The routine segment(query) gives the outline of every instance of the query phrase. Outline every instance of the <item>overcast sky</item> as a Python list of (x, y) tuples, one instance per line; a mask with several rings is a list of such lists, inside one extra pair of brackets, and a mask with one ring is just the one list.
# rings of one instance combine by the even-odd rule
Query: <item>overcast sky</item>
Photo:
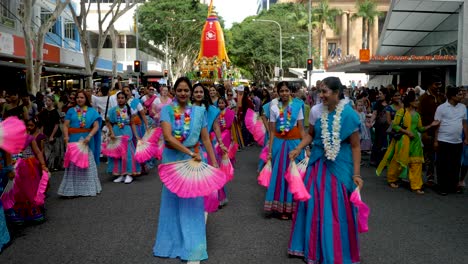
[(222, 16), (225, 22), (225, 28), (231, 28), (233, 22), (242, 22), (246, 16), (256, 15), (257, 4), (257, 0), (214, 0), (214, 5), (219, 15)]

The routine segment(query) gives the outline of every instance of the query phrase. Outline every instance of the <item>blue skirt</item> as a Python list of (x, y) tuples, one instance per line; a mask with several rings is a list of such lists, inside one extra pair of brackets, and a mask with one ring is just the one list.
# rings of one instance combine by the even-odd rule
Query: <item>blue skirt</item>
[(360, 263), (360, 259), (358, 243), (357, 224), (357, 211), (353, 204), (349, 201), (350, 194), (344, 185), (338, 181), (336, 177), (327, 169), (326, 164), (320, 159), (308, 167), (304, 181), (306, 187), (312, 198), (304, 202), (298, 202), (297, 207), (293, 216), (293, 222), (288, 251), (290, 255), (303, 256), (307, 263), (314, 263), (331, 264), (335, 263), (350, 264)]

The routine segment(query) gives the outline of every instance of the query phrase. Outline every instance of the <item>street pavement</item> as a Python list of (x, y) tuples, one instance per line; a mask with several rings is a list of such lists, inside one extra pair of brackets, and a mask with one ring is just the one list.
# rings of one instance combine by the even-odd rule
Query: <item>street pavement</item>
[[(180, 263), (180, 260), (156, 258), (152, 255), (160, 203), (161, 184), (155, 168), (147, 175), (136, 178), (133, 184), (113, 183), (111, 177), (105, 173), (105, 164), (100, 164), (100, 174), (103, 190), (97, 197), (83, 197), (71, 199), (63, 199), (56, 194), (63, 172), (53, 173), (46, 203), (46, 223), (14, 230), (11, 245), (0, 254), (0, 264), (59, 263), (69, 264), (98, 263)], [(362, 194), (363, 200), (371, 207), (370, 231), (360, 236), (362, 264), (426, 264), (430, 263), (459, 264), (468, 263), (468, 194), (441, 196), (430, 190), (424, 195), (417, 195), (404, 188), (390, 189), (385, 182), (385, 178), (375, 176), (373, 168), (362, 167), (362, 174), (366, 183)], [(256, 183), (256, 168), (260, 147), (251, 147), (238, 153), (235, 179), (227, 185), (229, 204), (221, 210), (209, 216), (207, 226), (207, 235), (209, 259), (201, 263), (304, 263), (300, 259), (288, 258), (287, 251), (291, 222), (266, 217), (262, 209), (265, 189)]]

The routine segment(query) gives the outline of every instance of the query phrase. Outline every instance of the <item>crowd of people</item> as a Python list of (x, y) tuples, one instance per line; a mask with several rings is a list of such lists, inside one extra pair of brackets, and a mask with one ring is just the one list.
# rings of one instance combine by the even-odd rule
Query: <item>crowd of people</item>
[[(43, 206), (35, 203), (35, 194), (44, 171), (65, 170), (58, 192), (62, 197), (95, 196), (103, 190), (98, 175), (99, 164), (105, 158), (108, 172), (116, 183), (132, 183), (137, 176), (148, 173), (156, 163), (154, 158), (139, 163), (135, 157), (138, 143), (154, 128), (161, 128), (162, 154), (159, 158), (161, 165), (192, 159), (217, 167), (235, 145), (241, 151), (249, 146), (260, 145), (268, 152), (256, 169), (260, 173), (270, 163), (271, 169), (263, 207), (269, 217), (293, 221), (288, 249), (289, 255), (302, 258), (309, 263), (358, 263), (360, 258), (358, 242), (357, 212), (350, 198), (352, 192), (363, 187), (363, 180), (361, 176), (362, 155), (369, 155), (369, 164), (376, 167), (377, 175), (381, 175), (386, 167), (389, 188), (397, 188), (407, 182), (414, 193), (423, 195), (425, 186), (434, 187), (440, 195), (464, 191), (464, 175), (468, 170), (468, 133), (465, 90), (460, 87), (442, 87), (441, 81), (434, 76), (424, 89), (396, 89), (391, 85), (379, 88), (345, 87), (337, 77), (325, 78), (310, 89), (292, 86), (285, 82), (279, 82), (273, 87), (264, 87), (240, 85), (233, 87), (230, 82), (214, 85), (195, 83), (185, 77), (180, 77), (172, 87), (157, 84), (141, 88), (118, 84), (112, 89), (104, 86), (97, 90), (78, 90), (63, 94), (59, 91), (46, 90), (46, 94), (38, 93), (35, 97), (17, 90), (7, 90), (0, 100), (0, 116), (4, 119), (14, 116), (24, 121), (30, 136), (21, 154), (1, 152), (2, 188), (14, 178), (13, 187), (2, 195), (6, 221), (18, 225), (41, 222), (45, 220)], [(207, 259), (206, 226), (207, 214), (221, 209), (229, 200), (224, 187), (205, 197), (182, 198), (163, 185), (158, 225), (153, 252), (154, 256), (176, 258), (191, 262)], [(299, 163), (308, 159), (303, 182), (304, 188), (311, 196), (307, 199), (297, 199), (291, 191), (287, 177), (292, 163)], [(84, 168), (67, 160), (64, 154), (71, 143), (81, 143), (89, 149), (84, 158), (90, 163)], [(124, 155), (103, 157), (101, 143), (125, 137), (128, 142)], [(249, 111), (255, 112), (264, 126), (264, 142), (258, 142), (245, 121)], [(0, 214), (0, 249), (8, 240), (4, 221)], [(19, 160), (26, 161), (20, 169), (12, 170), (11, 165)], [(230, 163), (235, 164), (235, 156), (230, 156)]]

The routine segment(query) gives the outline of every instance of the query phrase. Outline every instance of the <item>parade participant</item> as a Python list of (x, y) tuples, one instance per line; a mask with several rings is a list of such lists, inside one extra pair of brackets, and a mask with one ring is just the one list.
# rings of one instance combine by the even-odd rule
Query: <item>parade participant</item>
[(62, 133), (60, 127), (60, 116), (54, 104), (53, 98), (47, 95), (45, 103), (46, 108), (44, 108), (38, 116), (38, 118), (43, 127), (43, 132), (47, 137), (45, 144), (45, 156), (48, 167), (51, 171), (56, 171), (62, 168), (63, 162), (63, 146)]
[(153, 86), (149, 86), (147, 90), (147, 94), (141, 98), (141, 100), (146, 110), (146, 115), (148, 115), (147, 119), (149, 120), (150, 125), (153, 125), (156, 112), (154, 111), (155, 105), (159, 104), (160, 102), (157, 95), (155, 94), (156, 90)]
[(209, 94), (211, 101), (216, 107), (218, 107), (217, 102), (218, 104), (218, 100), (220, 96), (216, 88), (213, 85), (209, 87)]
[[(180, 198), (175, 194), (171, 192), (163, 185), (161, 197), (161, 202), (156, 240), (153, 250), (154, 256), (160, 257), (179, 258), (184, 261), (194, 262), (207, 259), (206, 230), (203, 197), (189, 198)], [(190, 106), (190, 98), (193, 91), (190, 80), (185, 77), (180, 77), (175, 83), (174, 87), (176, 96), (172, 104), (165, 106), (161, 112), (161, 125), (166, 145), (164, 149), (162, 164), (194, 158), (197, 162), (202, 160), (199, 150), (199, 142), (202, 141), (205, 146), (210, 160), (214, 160), (214, 166), (218, 167), (208, 133), (205, 107)]]
[(437, 107), (434, 118), (440, 125), (437, 129), (435, 134), (437, 139), (434, 143), (434, 147), (437, 152), (437, 161), (436, 165), (437, 175), (437, 190), (440, 195), (445, 195), (456, 192), (458, 186), (461, 163), (463, 144), (468, 145), (468, 138), (462, 139), (462, 133), (468, 135), (467, 113), (465, 104), (460, 103), (464, 96), (463, 91), (456, 87), (448, 86), (446, 90), (447, 101), (443, 104)]
[(372, 143), (370, 127), (372, 126), (368, 126), (366, 122), (367, 115), (365, 112), (365, 108), (364, 103), (361, 99), (356, 101), (356, 110), (360, 119), (360, 130), (359, 128), (360, 139), (361, 151), (365, 152), (366, 151), (370, 151), (372, 148)]
[[(269, 145), (270, 131), (269, 121), (270, 117), (270, 109), (271, 101), (269, 101), (263, 105), (261, 113), (262, 113), (260, 117), (265, 127), (265, 130), (264, 147), (268, 147)], [(257, 172), (260, 172), (264, 166), (265, 165), (265, 161), (261, 158), (259, 158)], [(275, 105), (277, 102), (277, 100), (275, 100)]]
[[(148, 129), (148, 122), (146, 118), (145, 112), (140, 100), (133, 97), (132, 91), (130, 90), (129, 86), (123, 86), (122, 90), (128, 100), (127, 99), (127, 103), (131, 109), (132, 124), (134, 124), (135, 125), (138, 137), (142, 137), (147, 129)], [(142, 122), (143, 119), (143, 124)]]
[(62, 106), (61, 110), (65, 115), (69, 109), (75, 107), (76, 105), (76, 100), (75, 102), (76, 96), (76, 92), (71, 92), (68, 96), (68, 103), (66, 105)]
[(172, 103), (172, 99), (169, 96), (169, 91), (167, 86), (165, 85), (163, 85), (160, 90), (161, 90), (160, 96), (159, 99), (159, 103), (155, 105), (153, 105), (153, 111), (155, 114), (155, 119), (154, 117), (155, 123), (155, 125), (158, 126), (160, 125), (160, 116), (161, 110), (164, 106), (169, 104)]
[(37, 204), (35, 200), (39, 184), (43, 176), (42, 173), (43, 170), (48, 171), (44, 158), (42, 150), (46, 136), (39, 131), (38, 122), (35, 118), (27, 121), (27, 128), (29, 136), (25, 148), (22, 153), (22, 157), (16, 162), (15, 177), (12, 188), (1, 197), (4, 208), (7, 221), (16, 225), (22, 225), (26, 223), (39, 223), (45, 221), (43, 204)]
[(17, 89), (11, 89), (6, 91), (6, 98), (8, 98), (7, 103), (4, 104), (2, 110), (3, 115), (2, 118), (4, 121), (7, 117), (11, 116), (15, 116), (24, 121), (25, 122), (29, 119), (27, 107), (21, 105), (21, 101), (19, 98), (19, 94)]
[(127, 103), (127, 94), (123, 92), (118, 92), (117, 95), (118, 106), (115, 107), (109, 110), (107, 118), (107, 126), (109, 130), (111, 139), (115, 139), (116, 136), (128, 136), (129, 138), (126, 155), (119, 158), (113, 158), (109, 157), (108, 168), (108, 172), (115, 176), (119, 176), (113, 181), (117, 183), (123, 182), (127, 184), (133, 182), (133, 176), (139, 175), (141, 171), (140, 166), (134, 159), (135, 153), (135, 144), (133, 139), (134, 135), (137, 140), (141, 139), (136, 130), (136, 126), (133, 122), (131, 107)]
[[(282, 81), (277, 84), (277, 90), (280, 97), (278, 101), (270, 106), (270, 117), (269, 122), (271, 134), (269, 140), (269, 149), (268, 160), (271, 160), (272, 166), (272, 173), (270, 183), (266, 195), (264, 206), (264, 210), (268, 212), (279, 213), (281, 219), (285, 220), (289, 219), (293, 210), (293, 195), (289, 192), (287, 182), (284, 177), (290, 162), (287, 156), (290, 151), (296, 148), (304, 134), (303, 123), (304, 114), (303, 113), (303, 102), (297, 99), (293, 99), (291, 95), (291, 89), (286, 82)], [(300, 162), (305, 153), (301, 152), (296, 158), (296, 162)]]
[(38, 113), (37, 106), (36, 104), (31, 102), (31, 98), (29, 94), (27, 92), (23, 92), (21, 96), (21, 100), (22, 106), (26, 107), (28, 112), (28, 117), (31, 118), (35, 118)]
[(387, 117), (386, 113), (385, 108), (388, 104), (387, 100), (389, 99), (388, 97), (389, 91), (385, 88), (381, 88), (379, 91), (377, 100), (372, 108), (372, 119), (374, 123), (375, 135), (374, 141), (372, 146), (371, 159), (370, 163), (374, 166), (378, 165), (382, 159), (388, 146), (387, 131), (389, 124), (387, 121)]
[(309, 119), (309, 131), (297, 147), (289, 153), (289, 159), (295, 159), (300, 155), (302, 148), (307, 146), (313, 141), (310, 159), (304, 181), (306, 187), (312, 197), (307, 201), (299, 202), (293, 218), (293, 223), (288, 251), (290, 255), (303, 257), (307, 263), (359, 263), (360, 259), (358, 247), (356, 211), (349, 199), (351, 193), (357, 186), (362, 187), (363, 183), (360, 173), (360, 162), (361, 154), (359, 144), (359, 118), (357, 114), (349, 104), (339, 100), (340, 89), (342, 89), (341, 81), (336, 77), (327, 77), (321, 82), (320, 93), (321, 104), (316, 105), (312, 108)]
[(59, 195), (68, 197), (75, 196), (95, 196), (101, 192), (102, 188), (98, 177), (97, 166), (99, 162), (101, 142), (100, 128), (102, 120), (99, 114), (91, 105), (89, 100), (84, 91), (80, 90), (76, 95), (77, 106), (68, 110), (65, 119), (63, 134), (65, 143), (83, 141), (84, 144), (87, 144), (90, 150), (88, 155), (89, 163), (89, 167), (84, 169), (72, 164), (66, 169), (58, 191)]
[[(5, 187), (8, 182), (8, 174), (13, 172), (13, 168), (11, 165), (11, 158), (10, 154), (9, 154), (4, 151), (0, 149), (0, 198), (2, 194)], [(2, 201), (0, 199), (0, 254), (4, 246), (10, 241), (10, 237), (7, 226), (5, 218), (4, 209), (2, 205)]]
[(423, 128), (420, 116), (416, 111), (419, 103), (414, 91), (410, 91), (406, 96), (404, 100), (404, 108), (398, 110), (392, 124), (392, 130), (402, 135), (394, 134), (390, 145), (385, 154), (385, 155), (377, 169), (377, 175), (380, 175), (384, 168), (388, 165), (387, 178), (387, 182), (391, 188), (399, 188), (398, 182), (399, 178), (409, 178), (412, 191), (418, 194), (425, 194), (421, 189), (423, 184), (422, 177), (422, 165), (424, 161), (423, 151), (421, 141), (419, 134), (436, 125), (436, 121), (430, 125)]

